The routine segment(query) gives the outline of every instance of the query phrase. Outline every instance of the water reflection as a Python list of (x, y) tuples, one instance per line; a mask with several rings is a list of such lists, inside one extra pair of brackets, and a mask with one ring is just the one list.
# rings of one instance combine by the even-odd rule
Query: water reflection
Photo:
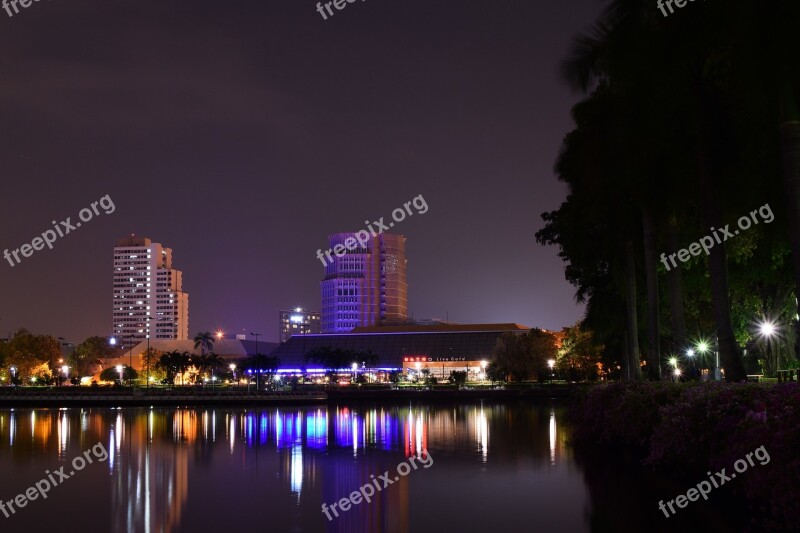
[[(162, 533), (260, 527), (278, 531), (389, 532), (495, 529), (507, 521), (506, 531), (528, 531), (530, 512), (539, 505), (541, 513), (552, 512), (555, 505), (576, 520), (574, 524), (559, 516), (552, 530), (586, 531), (580, 516), (586, 504), (583, 483), (572, 462), (556, 420), (560, 415), (551, 407), (493, 405), (376, 407), (325, 406), (252, 409), (89, 409), (0, 411), (0, 468), (9, 474), (3, 484), (6, 499), (30, 485), (30, 475), (14, 467), (24, 464), (36, 474), (73, 458), (101, 441), (109, 450), (108, 463), (91, 467), (68, 482), (72, 486), (38, 507), (71, 509), (88, 498), (108, 499), (108, 510), (81, 527), (85, 531)], [(321, 503), (335, 503), (386, 471), (395, 472), (398, 462), (429, 449), (436, 466), (410, 473), (374, 496), (372, 503), (355, 506), (331, 523), (320, 513)], [(52, 513), (30, 513), (12, 525), (29, 530), (59, 523)], [(503, 517), (489, 507), (483, 515), (464, 512), (499, 497), (504, 505)], [(565, 496), (560, 503), (546, 502), (559, 493)]]

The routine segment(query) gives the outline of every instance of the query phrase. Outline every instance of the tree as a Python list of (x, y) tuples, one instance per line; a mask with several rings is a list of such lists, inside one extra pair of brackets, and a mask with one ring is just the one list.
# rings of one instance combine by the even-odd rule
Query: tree
[(59, 341), (55, 337), (44, 335), (35, 335), (23, 328), (17, 331), (9, 341), (0, 345), (6, 365), (16, 367), (18, 376), (24, 384), (32, 377), (36, 376), (35, 370), (44, 364), (49, 366), (50, 373), (61, 366), (58, 362), (62, 355)]
[[(449, 378), (450, 383), (454, 384), (460, 389), (465, 385), (467, 378), (467, 371), (451, 371)], [(489, 373), (488, 366), (487, 368), (487, 374)]]
[(152, 378), (153, 381), (160, 382), (166, 378), (166, 373), (157, 364), (164, 353), (156, 349), (151, 346), (139, 355), (141, 372), (147, 381)]
[(580, 321), (572, 326), (565, 329), (565, 334), (562, 346), (558, 351), (558, 357), (556, 361), (556, 365), (559, 371), (573, 381), (593, 381), (597, 380), (602, 363), (603, 346), (595, 343), (592, 332), (584, 330)]
[(165, 381), (169, 384), (174, 384), (175, 376), (181, 376), (181, 384), (184, 384), (183, 377), (191, 364), (190, 354), (187, 352), (180, 352), (174, 349), (174, 351), (166, 353), (161, 356), (156, 364), (156, 368), (165, 372), (166, 376)]
[[(104, 381), (109, 381), (120, 382), (120, 372), (114, 367), (110, 367), (103, 370), (100, 374), (100, 379)], [(122, 373), (122, 381), (130, 381), (138, 379), (138, 372), (129, 366), (124, 366)]]
[(505, 333), (498, 339), (491, 362), (487, 371), (493, 381), (522, 381), (530, 379), (539, 379), (546, 374), (546, 362), (550, 359), (555, 360), (557, 355), (556, 340), (554, 334), (535, 328), (526, 334)]
[(111, 357), (115, 350), (108, 342), (105, 338), (97, 336), (87, 337), (83, 342), (79, 344), (68, 358), (69, 365), (72, 367), (73, 374), (77, 376), (90, 376), (96, 374), (98, 369), (102, 364), (102, 359)]
[(195, 350), (199, 348), (201, 349), (201, 355), (205, 355), (206, 351), (212, 351), (215, 340), (213, 336), (210, 332), (203, 332), (201, 333), (197, 333), (194, 338), (194, 346)]
[(195, 367), (198, 370), (197, 379), (202, 379), (208, 371), (211, 371), (212, 375), (214, 370), (221, 367), (224, 362), (218, 354), (213, 352), (203, 355), (195, 355), (191, 356), (191, 365)]
[(280, 361), (277, 357), (273, 357), (262, 354), (258, 354), (247, 358), (240, 363), (239, 368), (248, 374), (255, 374), (257, 379), (257, 388), (261, 391), (261, 379), (265, 373), (267, 380), (271, 380), (272, 376), (277, 372), (280, 366)]

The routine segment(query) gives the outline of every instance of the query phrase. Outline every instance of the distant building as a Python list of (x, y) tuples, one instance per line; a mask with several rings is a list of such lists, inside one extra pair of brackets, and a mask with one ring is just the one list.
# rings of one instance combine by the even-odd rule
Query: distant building
[[(215, 339), (212, 349), (205, 352), (214, 352), (226, 361), (225, 368), (229, 364), (257, 353), (269, 355), (280, 345), (278, 343), (252, 340), (226, 339)], [(125, 350), (118, 352), (115, 357), (107, 358), (103, 361), (103, 367), (107, 368), (119, 364), (126, 366), (131, 364), (136, 371), (143, 369), (142, 357), (147, 351), (147, 342), (143, 341)], [(150, 340), (150, 349), (155, 352), (157, 357), (161, 354), (175, 351), (182, 352), (187, 352), (192, 355), (200, 355), (203, 350), (199, 347), (195, 349), (193, 340)]]
[(325, 277), (321, 283), (322, 301), (322, 333), (346, 333), (354, 328), (396, 323), (404, 323), (407, 319), (407, 294), (405, 245), (406, 236), (384, 233), (373, 237), (363, 246), (356, 240), (356, 233), (340, 233), (329, 236), (331, 250), (346, 251), (339, 257), (332, 253), (333, 261), (326, 264)]
[(292, 338), (277, 347), (270, 355), (279, 358), (282, 373), (304, 372), (312, 374), (325, 372), (319, 365), (305, 359), (308, 353), (319, 348), (331, 348), (376, 355), (378, 360), (374, 370), (380, 372), (400, 371), (404, 372), (428, 369), (433, 376), (446, 380), (452, 371), (466, 371), (471, 379), (479, 379), (493, 353), (499, 338), (508, 333), (519, 335), (528, 333), (530, 328), (513, 323), (421, 326), (389, 326), (357, 328), (346, 334), (305, 335)]
[(183, 340), (188, 339), (188, 294), (182, 290), (182, 271), (172, 268), (172, 250), (148, 239), (133, 236), (119, 241), (114, 249), (113, 298), (113, 331), (115, 337), (127, 345), (147, 339), (168, 339)]
[(307, 311), (301, 308), (296, 308), (293, 310), (281, 310), (279, 313), (279, 338), (281, 343), (286, 342), (292, 335), (315, 334), (321, 333), (320, 311)]

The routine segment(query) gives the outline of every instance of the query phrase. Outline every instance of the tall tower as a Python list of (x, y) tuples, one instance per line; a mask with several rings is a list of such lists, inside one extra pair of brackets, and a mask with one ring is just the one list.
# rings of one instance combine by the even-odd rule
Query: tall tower
[(188, 340), (188, 294), (182, 290), (182, 272), (172, 268), (172, 250), (145, 238), (131, 236), (120, 240), (114, 250), (113, 305), (113, 331), (115, 336), (124, 342), (138, 342), (149, 338), (156, 339)]
[[(355, 233), (337, 233), (329, 237), (331, 250), (339, 245), (341, 256), (332, 255), (333, 261), (325, 266), (325, 277), (321, 283), (322, 301), (322, 333), (342, 333), (350, 331), (354, 328), (401, 323), (407, 321), (407, 294), (405, 246), (406, 236), (384, 233), (373, 237), (363, 246), (358, 242), (354, 245)], [(341, 254), (342, 247), (347, 248)]]

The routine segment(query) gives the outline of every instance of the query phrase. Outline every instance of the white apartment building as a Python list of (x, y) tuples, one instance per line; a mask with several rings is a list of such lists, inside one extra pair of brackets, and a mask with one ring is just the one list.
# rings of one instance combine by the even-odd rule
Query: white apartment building
[(127, 345), (149, 339), (172, 340), (188, 340), (188, 294), (182, 290), (182, 271), (172, 268), (172, 250), (145, 238), (132, 236), (120, 240), (114, 250), (113, 305), (113, 333), (120, 343)]

